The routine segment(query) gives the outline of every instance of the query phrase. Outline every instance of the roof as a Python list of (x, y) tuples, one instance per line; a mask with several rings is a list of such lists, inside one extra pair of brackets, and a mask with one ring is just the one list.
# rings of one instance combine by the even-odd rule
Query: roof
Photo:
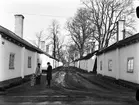
[[(9, 30), (1, 26), (0, 27), (0, 33), (4, 39), (6, 39), (14, 43), (15, 43), (20, 46), (23, 47), (24, 47), (32, 51), (35, 51), (39, 53), (43, 53), (44, 52), (40, 49), (34, 46), (25, 40), (18, 36), (16, 34)], [(19, 44), (17, 44), (17, 43), (18, 43)]]
[(17, 44), (19, 46), (24, 47), (29, 50), (40, 53), (40, 54), (44, 54), (49, 57), (58, 61), (58, 60), (53, 57), (40, 49), (35, 46), (31, 44), (27, 41), (16, 35), (16, 34), (9, 30), (1, 26), (0, 27), (0, 33), (4, 39), (11, 41), (13, 43)]
[(98, 52), (97, 55), (99, 55), (103, 53), (111, 51), (116, 49), (119, 48), (133, 44), (139, 42), (139, 33), (138, 33), (134, 35), (126, 38), (126, 39), (119, 41), (115, 43), (110, 46), (103, 49)]
[(88, 54), (85, 56), (81, 58), (75, 60), (75, 62), (81, 60), (87, 60), (91, 58), (93, 56), (99, 51), (97, 50), (93, 52)]
[(59, 60), (58, 59), (53, 57), (53, 56), (50, 55), (45, 52), (43, 53), (48, 56), (53, 59), (54, 59), (59, 62), (61, 61)]

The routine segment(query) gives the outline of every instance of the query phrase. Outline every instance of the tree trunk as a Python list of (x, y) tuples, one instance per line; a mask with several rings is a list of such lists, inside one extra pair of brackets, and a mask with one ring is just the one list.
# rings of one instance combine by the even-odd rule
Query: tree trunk
[(56, 51), (55, 52), (56, 48), (56, 39), (54, 34), (54, 44), (53, 55), (54, 59), (56, 56), (55, 57), (56, 53), (55, 55)]

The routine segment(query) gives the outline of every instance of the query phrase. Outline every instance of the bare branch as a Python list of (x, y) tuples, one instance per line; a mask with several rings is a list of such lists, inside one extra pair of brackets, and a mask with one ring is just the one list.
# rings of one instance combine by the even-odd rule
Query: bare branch
[(104, 48), (102, 47), (107, 47), (109, 43), (110, 38), (114, 35), (117, 29), (116, 28), (116, 22), (120, 19), (124, 19), (122, 18), (126, 16), (126, 22), (127, 20), (126, 27), (134, 29), (132, 25), (133, 23), (131, 14), (132, 16), (133, 12), (132, 3), (134, 1), (130, 0), (88, 0), (86, 1), (82, 1), (83, 5), (84, 4), (91, 15), (91, 17), (86, 18), (89, 19), (96, 28), (94, 38), (98, 41), (99, 45), (99, 49)]

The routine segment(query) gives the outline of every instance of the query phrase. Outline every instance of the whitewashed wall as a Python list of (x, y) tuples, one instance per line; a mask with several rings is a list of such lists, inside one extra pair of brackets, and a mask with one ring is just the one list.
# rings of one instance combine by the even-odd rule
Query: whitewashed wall
[(93, 56), (93, 57), (87, 60), (80, 60), (76, 62), (75, 61), (75, 66), (74, 63), (71, 63), (70, 66), (74, 66), (88, 71), (88, 72), (93, 71), (94, 66), (96, 57), (96, 55)]
[[(97, 57), (97, 73), (100, 74), (112, 77), (118, 79), (120, 79), (135, 83), (139, 83), (139, 63), (138, 65), (139, 59), (139, 43), (135, 43), (137, 44), (134, 44), (120, 48), (120, 49), (113, 50), (109, 52), (105, 53), (102, 54)], [(128, 73), (127, 70), (127, 59), (130, 57), (134, 57), (134, 69), (133, 73)], [(111, 59), (112, 61), (112, 71), (108, 71), (108, 60)], [(100, 70), (100, 61), (102, 61), (102, 70)]]
[[(136, 83), (139, 83), (139, 43), (135, 43), (137, 44), (132, 44), (132, 45), (121, 48), (120, 50), (119, 63), (120, 61), (119, 65), (120, 63), (120, 67), (119, 71), (120, 69), (119, 73), (120, 77), (119, 75), (120, 79), (121, 79)], [(134, 57), (134, 69), (133, 73), (127, 73), (127, 59), (130, 57)]]
[(59, 62), (56, 60), (54, 60), (55, 64), (54, 68), (55, 66), (55, 68), (59, 66), (61, 66), (61, 62)]
[(96, 58), (96, 55), (93, 56), (93, 57), (87, 60), (88, 64), (87, 63), (87, 68), (88, 72), (93, 71), (94, 66)]
[[(0, 62), (2, 66), (0, 72), (1, 76), (0, 77), (0, 81), (1, 81), (14, 78), (22, 76), (21, 75), (21, 52), (22, 48), (2, 38), (1, 38), (4, 43), (4, 44), (1, 45), (1, 49), (0, 50), (4, 51), (2, 53), (2, 62)], [(10, 53), (14, 53), (15, 55), (15, 63), (14, 61), (15, 66), (14, 69), (9, 69), (9, 59)]]
[(78, 62), (76, 62), (74, 63), (75, 67), (79, 67), (78, 64)]
[(41, 64), (42, 69), (46, 69), (47, 67), (47, 62), (49, 61), (49, 57), (43, 54), (39, 54), (39, 60), (41, 61), (39, 61)]
[(75, 67), (79, 68), (80, 65), (78, 64), (80, 64), (78, 60), (76, 63), (75, 61)]
[(80, 63), (80, 68), (88, 71), (88, 72), (93, 71), (95, 61), (96, 57), (92, 58), (91, 58), (87, 60), (83, 60), (79, 61)]
[[(35, 71), (37, 64), (37, 52), (33, 52), (28, 50), (23, 47), (21, 47), (15, 44), (4, 39), (0, 36), (0, 59), (1, 57), (0, 64), (0, 81), (8, 80), (11, 79), (15, 78), (20, 77), (24, 78), (25, 75), (29, 75), (35, 72)], [(9, 63), (10, 53), (14, 53), (15, 55), (14, 65), (14, 69), (9, 69)], [(32, 57), (31, 58), (31, 68), (28, 68), (28, 56)], [(4, 44), (1, 43), (4, 42)]]
[(47, 62), (51, 62), (50, 63), (53, 69), (54, 68), (62, 65), (62, 63), (55, 60), (49, 57), (44, 54), (40, 54), (39, 57), (40, 57), (40, 61), (42, 69), (47, 69)]
[[(15, 78), (20, 77), (24, 78), (27, 74), (28, 75), (35, 73), (36, 68), (37, 64), (37, 59), (40, 59), (42, 68), (47, 68), (47, 62), (50, 62), (53, 68), (57, 67), (62, 65), (62, 63), (55, 60), (43, 54), (38, 54), (37, 52), (33, 51), (31, 51), (25, 48), (26, 47), (21, 47), (5, 39), (4, 40), (0, 34), (0, 81), (3, 81)], [(14, 69), (9, 69), (9, 63), (10, 53), (11, 53), (15, 54), (14, 65)], [(28, 67), (28, 57), (31, 57), (31, 68)]]
[[(103, 55), (98, 56), (97, 61), (98, 66), (97, 67), (97, 72), (101, 74), (116, 78), (116, 73), (115, 75), (116, 71), (116, 50), (113, 50), (113, 51), (106, 53), (101, 54)], [(108, 61), (111, 60), (112, 60), (112, 71), (109, 71), (108, 68)], [(102, 60), (102, 70), (100, 70), (100, 63)]]
[[(25, 49), (24, 63), (24, 75), (29, 75), (35, 72), (36, 67), (37, 65), (37, 61), (36, 56), (37, 56), (35, 52), (30, 51), (27, 49)], [(28, 68), (28, 57), (31, 57), (31, 68)]]
[(84, 60), (79, 61), (80, 65), (79, 63), (81, 69), (87, 70), (86, 69), (86, 61)]
[(102, 65), (102, 70), (100, 70), (100, 61), (104, 60), (103, 59), (103, 55), (99, 55), (98, 57), (97, 55), (97, 73), (100, 74), (104, 75), (105, 72), (103, 72), (104, 70), (103, 71), (104, 66), (103, 68), (104, 65)]
[(62, 62), (58, 62), (58, 66), (63, 66), (63, 63)]

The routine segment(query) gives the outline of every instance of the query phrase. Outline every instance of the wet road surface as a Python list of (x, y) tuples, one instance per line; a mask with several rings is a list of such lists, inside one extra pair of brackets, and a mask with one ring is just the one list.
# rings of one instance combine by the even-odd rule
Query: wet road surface
[(52, 85), (50, 88), (46, 86), (46, 76), (42, 75), (41, 79), (41, 83), (40, 85), (36, 85), (32, 87), (29, 82), (19, 86), (13, 88), (8, 90), (6, 95), (0, 96), (0, 105), (139, 105), (139, 103), (135, 99), (135, 91), (109, 82), (102, 79), (92, 74), (83, 73), (75, 70), (70, 70), (70, 68), (66, 68), (63, 70), (59, 70), (54, 72), (53, 75)]

